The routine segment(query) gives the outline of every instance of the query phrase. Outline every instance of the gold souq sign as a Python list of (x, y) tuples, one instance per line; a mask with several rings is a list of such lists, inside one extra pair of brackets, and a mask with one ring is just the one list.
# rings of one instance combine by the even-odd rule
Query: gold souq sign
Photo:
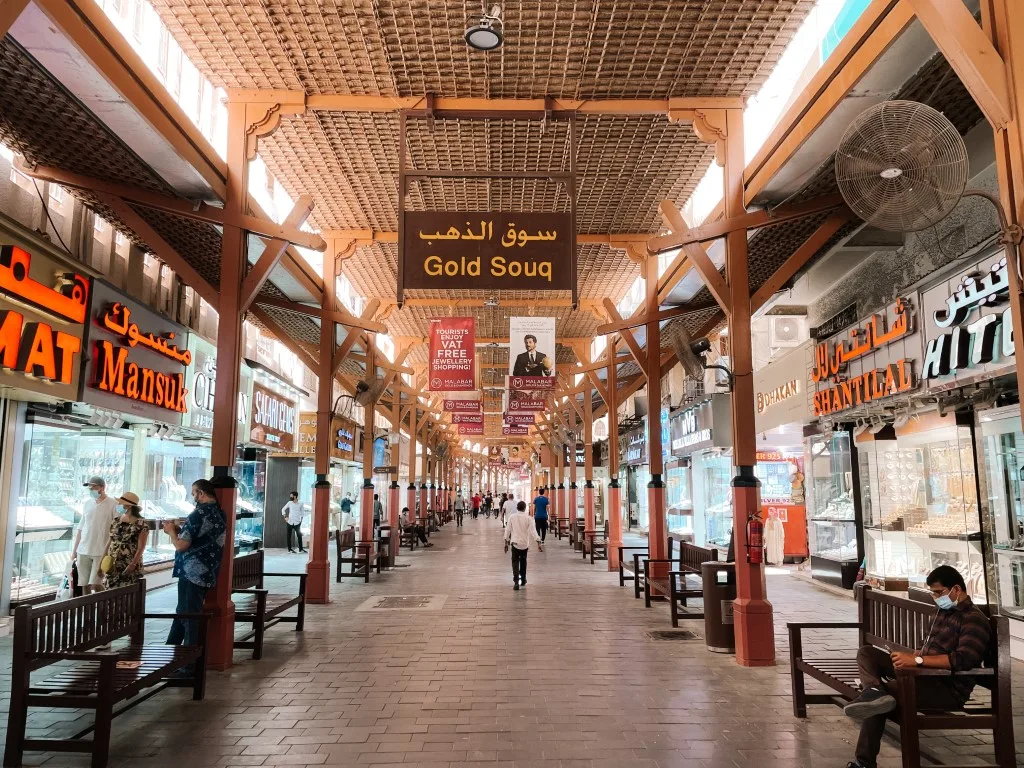
[(401, 235), (400, 280), (405, 289), (456, 289), (569, 291), (573, 289), (573, 239), (571, 235), (571, 216), (567, 213), (531, 212), (492, 212), (406, 211)]

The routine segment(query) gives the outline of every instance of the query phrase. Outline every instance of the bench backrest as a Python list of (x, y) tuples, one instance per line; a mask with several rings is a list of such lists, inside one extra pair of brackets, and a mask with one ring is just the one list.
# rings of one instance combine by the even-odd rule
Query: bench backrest
[[(865, 584), (857, 587), (859, 621), (866, 626), (861, 631), (861, 645), (868, 644), (896, 651), (920, 651), (926, 641), (937, 611), (935, 603), (905, 598), (872, 589)], [(1002, 663), (1005, 674), (1009, 675), (1009, 627), (1006, 617), (991, 615), (989, 606), (977, 606), (989, 617), (990, 631), (989, 649), (984, 664), (987, 668), (998, 669)], [(975, 678), (979, 684), (991, 684), (984, 678)]]
[(52, 603), (19, 606), (14, 612), (14, 655), (16, 664), (26, 664), (30, 671), (55, 662), (49, 659), (38, 658), (38, 654), (83, 652), (128, 635), (136, 645), (143, 643), (146, 587), (144, 579), (139, 579), (136, 584)]
[(232, 571), (233, 579), (232, 590), (243, 590), (263, 587), (264, 551), (260, 549), (234, 558)]
[(336, 550), (339, 557), (347, 550), (353, 548), (355, 543), (355, 528), (348, 528), (344, 530), (336, 530), (335, 534)]
[(679, 542), (679, 559), (680, 569), (697, 573), (701, 573), (701, 564), (710, 561), (717, 561), (718, 557), (718, 553), (717, 549), (707, 548), (697, 546), (688, 542)]

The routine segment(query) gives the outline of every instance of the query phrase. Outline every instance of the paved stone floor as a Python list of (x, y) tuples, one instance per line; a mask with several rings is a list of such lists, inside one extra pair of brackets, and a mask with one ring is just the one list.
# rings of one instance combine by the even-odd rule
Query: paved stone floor
[[(333, 587), (332, 604), (308, 607), (306, 632), (298, 634), (283, 626), (270, 630), (264, 660), (255, 663), (239, 651), (232, 671), (211, 674), (206, 701), (193, 703), (184, 691), (165, 691), (114, 722), (112, 767), (325, 765), (511, 768), (720, 768), (790, 766), (846, 766), (857, 731), (836, 707), (816, 706), (805, 721), (792, 717), (784, 627), (787, 620), (844, 620), (855, 616), (854, 602), (816, 588), (789, 571), (774, 571), (767, 577), (776, 615), (779, 666), (754, 670), (737, 667), (732, 657), (708, 653), (702, 641), (654, 641), (646, 632), (670, 627), (665, 606), (647, 609), (600, 564), (593, 566), (571, 553), (566, 543), (550, 540), (545, 553), (530, 552), (528, 587), (514, 593), (498, 522), (480, 518), (459, 530), (450, 524), (433, 537), (436, 547), (401, 556), (403, 566), (367, 584), (353, 580)], [(924, 747), (946, 763), (979, 764), (991, 757), (985, 738), (969, 734), (926, 738)], [(51, 735), (76, 731), (89, 716), (56, 711), (33, 714), (32, 733)], [(84, 766), (84, 756), (31, 754), (28, 764)], [(302, 569), (299, 557), (282, 554), (268, 559), (272, 569)], [(897, 743), (885, 743), (880, 765), (889, 768), (900, 765)], [(1018, 665), (1015, 674), (1016, 712), (1024, 714), (1024, 678)], [(822, 648), (852, 647), (852, 637), (824, 637)], [(153, 595), (153, 607), (173, 607), (171, 589)], [(371, 607), (383, 597), (432, 596), (432, 600), (390, 600), (380, 609)], [(1016, 736), (1024, 753), (1024, 717), (1016, 717)], [(10, 640), (0, 642), (4, 663), (9, 671)]]

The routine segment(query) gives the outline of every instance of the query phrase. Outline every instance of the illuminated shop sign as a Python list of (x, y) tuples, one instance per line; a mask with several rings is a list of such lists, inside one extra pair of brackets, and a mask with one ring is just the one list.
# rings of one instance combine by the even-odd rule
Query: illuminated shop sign
[(289, 453), (293, 450), (297, 411), (296, 402), (259, 384), (253, 383), (253, 389), (251, 422), (249, 438), (252, 443), (278, 448)]
[(71, 400), (77, 399), (83, 332), (90, 290), (89, 279), (73, 272), (67, 272), (55, 261), (41, 254), (33, 255), (18, 246), (4, 244), (0, 249), (0, 383)]
[(157, 421), (178, 425), (182, 424), (182, 415), (189, 413), (185, 374), (192, 361), (186, 329), (125, 296), (101, 281), (94, 281), (90, 315), (88, 348), (91, 356), (91, 374), (83, 393), (83, 399), (93, 405), (131, 413)]
[(922, 378), (936, 383), (939, 378), (958, 383), (1012, 363), (1014, 352), (1012, 310), (1007, 306), (1010, 288), (1007, 259), (993, 256), (923, 294), (923, 308), (926, 318), (926, 345), (922, 371)]
[[(215, 390), (217, 375), (216, 348), (195, 333), (190, 334), (188, 348), (192, 358), (192, 365), (187, 369), (186, 382), (188, 414), (183, 425), (211, 435), (214, 425), (213, 411), (215, 400)], [(244, 435), (251, 407), (251, 397), (252, 377), (248, 365), (242, 363), (240, 369), (240, 383), (237, 407), (237, 419), (240, 426), (239, 434)]]
[(831, 415), (915, 389), (918, 383), (914, 367), (915, 360), (905, 354), (920, 349), (910, 337), (915, 334), (913, 308), (907, 298), (900, 298), (884, 312), (874, 314), (849, 332), (850, 340), (826, 341), (816, 346), (811, 379), (818, 386), (813, 398), (814, 415), (818, 417)]
[(795, 378), (767, 392), (756, 392), (756, 407), (758, 414), (762, 413), (770, 407), (796, 396), (800, 393), (800, 380)]
[(647, 441), (645, 428), (641, 427), (628, 433), (625, 446), (624, 461), (628, 464), (645, 464), (647, 461)]
[(718, 421), (729, 426), (731, 420), (729, 394), (720, 393), (677, 414), (671, 418), (671, 453), (677, 456), (687, 456), (698, 450), (715, 447), (725, 448), (731, 446), (731, 429), (713, 430), (714, 424)]

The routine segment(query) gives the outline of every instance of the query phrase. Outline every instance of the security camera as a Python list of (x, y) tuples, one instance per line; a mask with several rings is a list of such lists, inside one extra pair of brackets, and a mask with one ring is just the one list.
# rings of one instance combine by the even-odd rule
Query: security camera
[(691, 343), (690, 348), (693, 353), (698, 356), (701, 356), (711, 350), (712, 346), (710, 341), (706, 338), (701, 338)]

